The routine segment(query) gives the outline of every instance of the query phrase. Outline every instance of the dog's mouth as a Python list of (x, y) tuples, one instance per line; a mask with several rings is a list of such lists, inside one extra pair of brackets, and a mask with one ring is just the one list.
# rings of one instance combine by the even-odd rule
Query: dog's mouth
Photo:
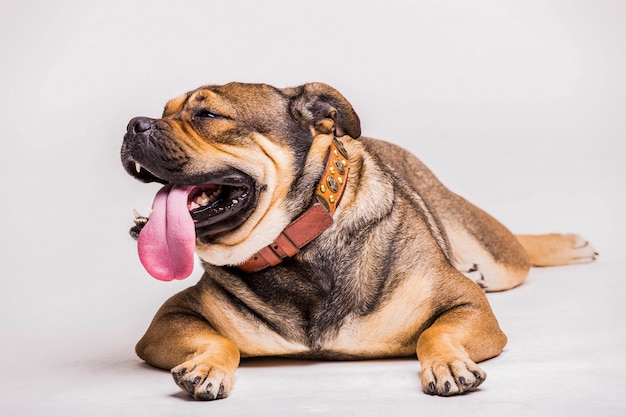
[(197, 237), (201, 240), (206, 241), (214, 236), (231, 230), (237, 227), (247, 220), (256, 205), (255, 193), (252, 179), (243, 173), (215, 179), (212, 183), (195, 186), (190, 190), (187, 203), (187, 208), (194, 222)]
[(256, 184), (252, 177), (234, 168), (226, 169), (215, 172), (187, 176), (180, 173), (173, 174), (169, 180), (156, 175), (138, 163), (128, 160), (124, 167), (134, 177), (144, 182), (158, 182), (165, 185), (156, 193), (149, 218), (141, 217), (135, 221), (136, 226), (131, 229), (131, 235), (137, 236), (139, 257), (146, 270), (154, 277), (162, 280), (183, 279), (190, 275), (193, 269), (196, 240), (209, 244), (220, 236), (228, 233), (240, 226), (248, 219), (256, 208), (257, 196)]
[[(254, 180), (248, 175), (238, 170), (232, 169), (223, 170), (215, 173), (197, 175), (184, 179), (176, 179), (169, 181), (159, 177), (137, 162), (128, 163), (127, 171), (134, 177), (144, 182), (158, 182), (165, 185), (174, 184), (179, 187), (184, 187), (187, 194), (187, 200), (186, 209), (193, 220), (197, 238), (206, 242), (217, 235), (227, 232), (241, 225), (250, 216), (256, 205), (256, 189)], [(172, 208), (168, 203), (167, 210), (183, 210), (182, 206)]]

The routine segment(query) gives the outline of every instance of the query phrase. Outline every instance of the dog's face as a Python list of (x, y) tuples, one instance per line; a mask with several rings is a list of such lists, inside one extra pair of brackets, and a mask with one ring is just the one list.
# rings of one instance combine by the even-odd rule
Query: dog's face
[[(359, 120), (349, 103), (335, 90), (325, 84), (308, 84), (297, 88), (279, 89), (267, 85), (231, 83), (223, 86), (205, 86), (167, 102), (161, 119), (134, 118), (129, 123), (121, 151), (123, 165), (129, 174), (142, 181), (166, 183), (162, 197), (156, 196), (150, 223), (158, 223), (152, 217), (164, 216), (164, 225), (182, 217), (181, 211), (190, 212), (197, 252), (207, 263), (218, 265), (236, 264), (244, 261), (259, 248), (271, 242), (288, 223), (293, 214), (307, 205), (312, 197), (317, 174), (323, 167), (324, 152), (333, 136), (349, 135), (355, 138), (360, 136)], [(164, 226), (163, 239), (169, 239), (175, 231)]]

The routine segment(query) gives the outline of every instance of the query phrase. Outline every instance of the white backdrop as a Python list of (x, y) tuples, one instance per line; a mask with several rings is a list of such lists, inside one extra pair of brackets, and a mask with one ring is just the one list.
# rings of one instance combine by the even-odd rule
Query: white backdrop
[[(119, 148), (128, 120), (137, 115), (158, 116), (166, 100), (203, 84), (233, 81), (264, 82), (285, 87), (318, 80), (333, 85), (351, 101), (361, 118), (364, 135), (389, 140), (411, 149), (451, 188), (496, 216), (515, 232), (575, 231), (590, 239), (601, 254), (603, 265), (624, 264), (626, 224), (626, 2), (618, 0), (431, 1), (415, 0), (359, 1), (319, 0), (314, 2), (234, 0), (224, 1), (0, 1), (0, 177), (2, 230), (0, 236), (0, 346), (7, 367), (1, 380), (0, 415), (3, 409), (38, 415), (61, 410), (70, 379), (34, 378), (52, 366), (58, 378), (64, 367), (83, 367), (90, 375), (121, 362), (143, 375), (150, 372), (136, 366), (131, 348), (162, 301), (190, 282), (163, 284), (150, 279), (138, 262), (134, 243), (127, 235), (133, 208), (148, 211), (157, 185), (142, 185), (126, 175), (119, 162)], [(44, 389), (51, 408), (36, 408), (27, 398), (38, 399)], [(85, 392), (72, 398), (94, 406), (99, 403)], [(143, 391), (143, 402), (161, 394)], [(592, 269), (589, 284), (598, 285)], [(111, 387), (101, 381), (98, 387), (105, 391)], [(152, 378), (168, 378), (159, 372)]]

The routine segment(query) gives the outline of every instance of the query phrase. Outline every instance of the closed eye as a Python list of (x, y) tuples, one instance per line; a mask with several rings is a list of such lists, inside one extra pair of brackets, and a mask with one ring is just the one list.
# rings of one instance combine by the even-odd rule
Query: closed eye
[(201, 109), (194, 113), (193, 117), (192, 118), (193, 120), (204, 119), (208, 119), (222, 117), (222, 116), (216, 113), (206, 109)]

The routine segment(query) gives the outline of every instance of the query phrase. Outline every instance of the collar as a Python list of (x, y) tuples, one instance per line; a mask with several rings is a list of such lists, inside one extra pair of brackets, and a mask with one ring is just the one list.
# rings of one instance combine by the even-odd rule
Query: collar
[(235, 267), (247, 273), (257, 272), (272, 266), (280, 264), (285, 258), (294, 256), (305, 246), (320, 235), (333, 224), (332, 215), (336, 209), (343, 195), (346, 186), (350, 164), (348, 154), (339, 138), (334, 138), (328, 150), (325, 170), (320, 181), (316, 187), (313, 204), (282, 231), (275, 241), (261, 249), (246, 261)]

